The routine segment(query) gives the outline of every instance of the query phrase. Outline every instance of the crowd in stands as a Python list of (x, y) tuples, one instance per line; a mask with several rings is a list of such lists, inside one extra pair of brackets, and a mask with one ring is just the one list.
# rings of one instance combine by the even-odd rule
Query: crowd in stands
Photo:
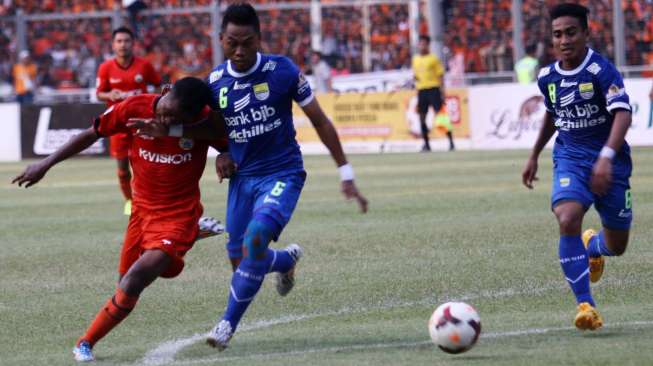
[[(43, 20), (27, 22), (27, 41), (31, 57), (38, 65), (37, 85), (60, 89), (93, 86), (96, 70), (100, 63), (111, 55), (110, 38), (112, 23), (109, 17), (69, 20)], [(470, 1), (444, 1), (445, 37), (445, 57), (462, 59), (465, 72), (513, 71), (513, 52), (511, 10), (511, 0)], [(149, 59), (167, 82), (186, 75), (204, 76), (212, 66), (210, 15), (206, 13), (159, 15), (139, 16), (137, 54)], [(355, 6), (326, 7), (322, 9), (322, 44), (319, 50), (330, 65), (334, 75), (362, 72), (365, 67), (363, 56), (364, 45), (362, 8)], [(410, 68), (410, 55), (409, 3), (370, 5), (370, 71)], [(0, 0), (0, 84), (10, 83), (12, 66), (17, 60), (16, 28), (12, 16), (20, 8), (25, 14), (58, 13), (66, 14), (109, 10), (122, 6), (122, 0)], [(260, 10), (264, 51), (288, 55), (303, 69), (310, 72), (311, 39), (310, 30), (310, 9)], [(627, 63), (632, 65), (653, 64), (653, 0), (624, 1)], [(524, 45), (537, 46), (537, 57), (542, 65), (553, 59), (547, 10), (558, 1), (552, 0), (523, 0)], [(577, 0), (591, 10), (590, 30), (592, 47), (610, 58), (614, 57), (612, 33), (612, 0)], [(145, 2), (150, 9), (173, 8), (208, 5), (212, 0), (150, 0)], [(253, 2), (259, 4), (298, 2), (305, 4), (308, 0), (258, 0)], [(426, 33), (428, 28), (424, 19), (425, 6), (422, 2), (420, 32)]]

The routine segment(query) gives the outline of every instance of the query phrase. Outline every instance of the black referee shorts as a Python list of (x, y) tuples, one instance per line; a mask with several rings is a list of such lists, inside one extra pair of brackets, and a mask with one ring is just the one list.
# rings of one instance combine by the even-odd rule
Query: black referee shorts
[(440, 90), (437, 86), (436, 88), (424, 89), (418, 90), (418, 104), (417, 108), (419, 114), (427, 114), (430, 106), (434, 107), (435, 114), (439, 111), (442, 106), (443, 102)]

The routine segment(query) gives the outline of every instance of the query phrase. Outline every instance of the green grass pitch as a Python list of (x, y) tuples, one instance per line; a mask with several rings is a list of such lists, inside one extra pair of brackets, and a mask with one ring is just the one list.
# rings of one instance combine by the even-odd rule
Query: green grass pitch
[[(280, 298), (274, 290), (272, 277), (267, 280), (227, 351), (219, 353), (204, 344), (200, 334), (207, 332), (224, 309), (230, 276), (223, 236), (200, 241), (187, 256), (187, 267), (179, 278), (157, 281), (145, 291), (133, 314), (94, 348), (100, 365), (396, 365), (650, 365), (653, 361), (653, 245), (653, 149), (634, 149), (633, 201), (635, 218), (630, 246), (624, 257), (608, 259), (603, 280), (592, 288), (606, 325), (601, 331), (583, 333), (571, 328), (576, 304), (562, 276), (557, 257), (557, 226), (549, 208), (551, 169), (549, 152), (540, 159), (540, 179), (534, 192), (521, 187), (520, 176), (527, 151), (365, 155), (351, 156), (360, 188), (370, 201), (370, 213), (362, 215), (341, 197), (336, 169), (329, 157), (305, 157), (309, 177), (293, 218), (275, 248), (297, 241), (306, 249), (298, 270), (297, 286), (287, 298)], [(25, 191), (8, 183), (27, 163), (0, 165), (0, 264), (0, 365), (72, 365), (72, 345), (114, 289), (119, 248), (127, 218), (121, 215), (122, 205), (113, 161), (102, 159), (76, 159), (57, 165), (41, 183)], [(474, 305), (481, 315), (483, 335), (474, 349), (458, 356), (445, 354), (429, 343), (426, 322), (438, 303), (459, 299)], [(227, 185), (219, 185), (210, 165), (202, 181), (204, 213), (223, 219)], [(598, 227), (599, 219), (593, 208), (586, 217), (584, 227)]]

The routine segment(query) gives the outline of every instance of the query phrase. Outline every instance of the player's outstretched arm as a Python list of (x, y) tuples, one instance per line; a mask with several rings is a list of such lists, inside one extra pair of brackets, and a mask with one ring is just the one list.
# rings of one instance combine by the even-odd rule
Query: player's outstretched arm
[(553, 117), (551, 113), (547, 111), (545, 114), (541, 128), (539, 132), (538, 137), (524, 168), (522, 174), (522, 182), (528, 189), (533, 189), (533, 182), (538, 180), (536, 175), (538, 168), (538, 159), (541, 152), (555, 132), (555, 127), (553, 121)]
[(336, 130), (331, 122), (324, 113), (316, 99), (314, 99), (306, 105), (301, 108), (310, 120), (321, 140), (327, 148), (339, 168), (341, 175), (341, 191), (348, 200), (356, 199), (362, 213), (367, 212), (368, 201), (365, 198), (358, 190), (354, 182), (353, 170), (347, 161)]
[(147, 119), (139, 118), (130, 118), (127, 124), (127, 127), (136, 129), (136, 135), (155, 137), (162, 137), (166, 136), (183, 137), (201, 140), (214, 140), (226, 138), (226, 127), (221, 113), (212, 110), (207, 118), (197, 123), (182, 125), (166, 125), (151, 118)]
[(89, 147), (99, 139), (93, 127), (92, 127), (73, 137), (56, 151), (47, 157), (36, 163), (30, 165), (19, 175), (12, 180), (12, 184), (18, 183), (19, 187), (25, 184), (25, 189), (39, 182), (50, 168), (59, 162), (79, 153)]
[(621, 148), (625, 140), (625, 136), (632, 122), (632, 116), (630, 111), (624, 110), (616, 110), (614, 119), (608, 139), (600, 153), (598, 158), (594, 165), (590, 182), (590, 187), (593, 193), (600, 195), (606, 194), (610, 187), (612, 180), (612, 161), (616, 154)]

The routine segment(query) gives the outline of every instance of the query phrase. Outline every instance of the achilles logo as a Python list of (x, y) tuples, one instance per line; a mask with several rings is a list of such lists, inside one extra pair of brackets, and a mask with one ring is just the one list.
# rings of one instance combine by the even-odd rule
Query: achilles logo
[(234, 130), (229, 133), (229, 138), (233, 140), (237, 143), (245, 143), (251, 138), (258, 136), (271, 131), (274, 129), (279, 127), (282, 123), (281, 119), (277, 119), (273, 122), (268, 124), (257, 124), (250, 128), (244, 129), (240, 131), (236, 131)]
[(189, 152), (181, 154), (164, 154), (156, 153), (146, 150), (142, 148), (139, 148), (139, 157), (147, 161), (154, 163), (168, 164), (177, 165), (188, 162), (192, 161), (192, 154)]
[[(84, 129), (49, 129), (52, 115), (52, 108), (48, 107), (40, 108), (38, 122), (33, 146), (33, 150), (36, 155), (48, 155), (53, 153), (60, 147), (73, 137), (78, 134), (84, 131)], [(101, 154), (105, 152), (105, 147), (100, 139), (80, 154)], [(110, 112), (112, 109), (111, 107), (105, 114)]]

